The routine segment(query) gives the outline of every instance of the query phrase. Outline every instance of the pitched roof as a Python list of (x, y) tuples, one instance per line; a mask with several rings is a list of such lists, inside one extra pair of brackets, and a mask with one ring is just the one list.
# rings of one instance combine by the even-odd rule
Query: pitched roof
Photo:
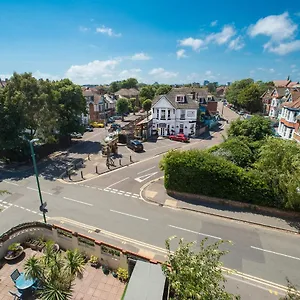
[(297, 91), (293, 90), (291, 91), (292, 99), (293, 102), (297, 100), (300, 96), (300, 91), (296, 90)]
[(180, 93), (185, 94), (191, 94), (195, 92), (196, 95), (198, 95), (198, 97), (207, 97), (208, 93), (207, 89), (194, 87), (181, 87), (179, 88), (172, 88), (171, 92), (172, 91), (176, 91), (179, 95)]
[(277, 87), (292, 87), (300, 83), (298, 82), (292, 82), (292, 81), (288, 79), (289, 80), (277, 80), (273, 81), (273, 82), (276, 88)]
[[(199, 104), (195, 101), (189, 98), (186, 93), (179, 92), (178, 89), (172, 89), (168, 94), (164, 95), (160, 95), (155, 98), (152, 102), (152, 105), (154, 105), (163, 97), (164, 97), (177, 109), (197, 109), (199, 108)], [(184, 95), (185, 99), (185, 102), (183, 103), (176, 102), (176, 96), (179, 95)]]
[(121, 89), (115, 93), (115, 95), (124, 96), (130, 97), (131, 96), (136, 96), (140, 93), (139, 92), (138, 90), (134, 88), (126, 89), (122, 88), (124, 89)]
[(285, 96), (287, 88), (285, 87), (277, 87), (275, 90), (277, 91), (278, 97), (279, 98), (283, 98), (281, 97)]
[(286, 86), (289, 87), (293, 87), (298, 84), (300, 83), (298, 82), (291, 82)]
[(282, 107), (283, 106), (287, 108), (296, 109), (300, 109), (300, 97), (298, 97), (296, 101), (291, 102), (287, 102), (283, 103)]

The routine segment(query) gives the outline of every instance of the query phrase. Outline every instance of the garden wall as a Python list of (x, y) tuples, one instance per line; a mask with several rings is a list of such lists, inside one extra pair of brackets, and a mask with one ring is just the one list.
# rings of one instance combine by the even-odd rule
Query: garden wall
[(158, 262), (133, 252), (127, 251), (113, 245), (100, 241), (98, 241), (92, 238), (56, 225), (51, 225), (38, 222), (19, 224), (18, 226), (14, 227), (0, 236), (0, 261), (5, 255), (9, 246), (13, 243), (23, 243), (30, 238), (39, 239), (41, 237), (46, 240), (52, 240), (65, 250), (79, 249), (79, 251), (89, 256), (93, 255), (98, 257), (101, 264), (106, 266), (114, 270), (120, 267), (128, 270), (128, 258), (139, 259), (153, 263), (158, 263)]

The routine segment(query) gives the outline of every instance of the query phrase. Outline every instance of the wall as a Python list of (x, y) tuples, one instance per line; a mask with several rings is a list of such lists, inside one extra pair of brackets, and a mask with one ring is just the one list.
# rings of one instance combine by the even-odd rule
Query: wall
[(89, 256), (94, 255), (98, 257), (101, 265), (105, 265), (114, 270), (120, 267), (128, 270), (127, 258), (132, 257), (153, 263), (162, 263), (159, 262), (133, 252), (122, 249), (111, 244), (96, 240), (92, 238), (67, 229), (57, 225), (51, 225), (38, 222), (31, 222), (18, 225), (0, 236), (0, 260), (4, 257), (9, 246), (13, 243), (23, 243), (29, 238), (39, 239), (41, 237), (46, 240), (52, 240), (60, 246), (60, 248), (65, 250), (70, 249), (78, 249)]

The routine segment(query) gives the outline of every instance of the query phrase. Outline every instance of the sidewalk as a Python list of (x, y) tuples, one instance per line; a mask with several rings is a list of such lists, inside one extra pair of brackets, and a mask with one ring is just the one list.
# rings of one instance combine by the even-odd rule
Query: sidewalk
[(282, 219), (277, 217), (268, 216), (257, 213), (228, 206), (220, 205), (215, 205), (211, 203), (202, 203), (202, 205), (193, 203), (193, 200), (185, 199), (186, 200), (171, 197), (166, 192), (164, 187), (163, 178), (150, 182), (142, 191), (142, 197), (147, 201), (157, 203), (158, 205), (180, 209), (192, 211), (239, 221), (267, 227), (277, 229), (283, 230), (295, 233), (300, 233), (300, 222)]

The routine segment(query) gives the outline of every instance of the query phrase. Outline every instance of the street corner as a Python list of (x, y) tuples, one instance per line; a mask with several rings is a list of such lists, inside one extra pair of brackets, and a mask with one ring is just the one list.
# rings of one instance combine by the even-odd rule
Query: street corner
[(167, 197), (163, 182), (163, 178), (158, 178), (145, 185), (141, 189), (141, 193), (144, 200), (157, 203), (159, 205), (165, 205), (165, 204)]

